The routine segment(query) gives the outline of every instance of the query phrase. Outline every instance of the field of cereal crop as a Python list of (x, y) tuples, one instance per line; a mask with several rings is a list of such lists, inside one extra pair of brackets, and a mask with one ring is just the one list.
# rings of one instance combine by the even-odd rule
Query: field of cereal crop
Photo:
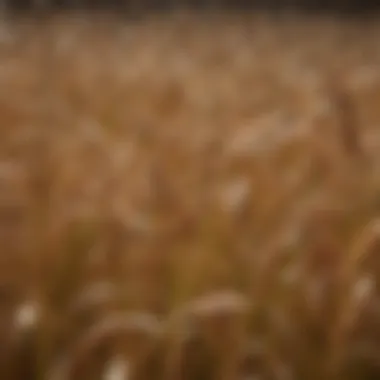
[(145, 379), (154, 380), (334, 380), (379, 379), (380, 298), (377, 284), (380, 274), (380, 44), (380, 26), (374, 21), (338, 21), (332, 18), (228, 15), (204, 16), (186, 15), (152, 17), (127, 24), (111, 18), (62, 16), (39, 22), (27, 19), (0, 24), (0, 378), (7, 380), (98, 380)]

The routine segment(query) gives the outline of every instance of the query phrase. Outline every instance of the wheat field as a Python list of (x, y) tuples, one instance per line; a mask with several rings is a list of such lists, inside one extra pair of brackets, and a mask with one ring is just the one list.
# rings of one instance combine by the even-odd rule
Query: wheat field
[(108, 16), (61, 15), (50, 19), (0, 21), (0, 375), (3, 380), (207, 380), (372, 380), (380, 377), (380, 300), (377, 282), (380, 271), (380, 44), (380, 29), (375, 20), (342, 20), (326, 17), (251, 15), (182, 15), (147, 17), (130, 23)]

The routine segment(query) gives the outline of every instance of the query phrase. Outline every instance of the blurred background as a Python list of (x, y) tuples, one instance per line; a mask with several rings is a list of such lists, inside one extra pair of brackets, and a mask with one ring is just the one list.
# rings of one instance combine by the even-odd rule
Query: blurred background
[(212, 10), (216, 11), (221, 10), (267, 10), (275, 12), (282, 11), (324, 12), (357, 13), (368, 13), (380, 7), (379, 0), (1, 0), (1, 8), (13, 11), (29, 11), (38, 9), (63, 10), (73, 10), (77, 9), (96, 10), (114, 10), (126, 12), (171, 11), (179, 9), (206, 10)]

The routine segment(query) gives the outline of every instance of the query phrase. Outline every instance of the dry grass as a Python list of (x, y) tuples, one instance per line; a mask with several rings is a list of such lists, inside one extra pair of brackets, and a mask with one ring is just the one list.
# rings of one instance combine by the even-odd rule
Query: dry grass
[(370, 379), (379, 378), (379, 296), (378, 289), (380, 233), (379, 222), (380, 200), (380, 70), (379, 27), (371, 23), (298, 18), (277, 20), (260, 16), (153, 18), (129, 24), (98, 18), (58, 17), (43, 24), (29, 20), (0, 25), (0, 243), (0, 370), (2, 379), (91, 380), (95, 379), (232, 380), (255, 379), (271, 380)]

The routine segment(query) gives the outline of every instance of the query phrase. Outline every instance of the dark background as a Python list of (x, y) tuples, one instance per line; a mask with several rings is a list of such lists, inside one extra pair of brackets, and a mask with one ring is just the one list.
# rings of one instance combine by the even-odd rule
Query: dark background
[(241, 9), (248, 10), (266, 10), (275, 12), (290, 11), (318, 13), (359, 14), (371, 14), (376, 11), (380, 10), (380, 0), (0, 0), (3, 9), (14, 12), (32, 12), (40, 10), (52, 10), (56, 11), (63, 10), (105, 10), (123, 12), (141, 12), (160, 11), (164, 12), (184, 8), (198, 10), (237, 10)]

